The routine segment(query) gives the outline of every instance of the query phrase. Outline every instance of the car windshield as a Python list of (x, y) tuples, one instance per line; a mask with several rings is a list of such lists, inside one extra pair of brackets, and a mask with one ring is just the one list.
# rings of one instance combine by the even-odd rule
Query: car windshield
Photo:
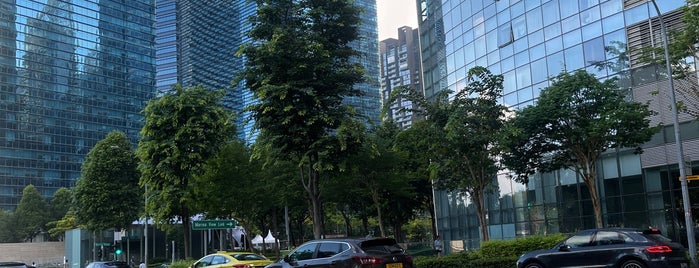
[(5, 268), (24, 268), (27, 266), (23, 263), (19, 262), (0, 262), (0, 267)]
[(240, 253), (238, 254), (231, 254), (231, 256), (237, 260), (241, 261), (248, 260), (265, 260), (267, 259), (263, 257), (255, 254), (249, 253)]

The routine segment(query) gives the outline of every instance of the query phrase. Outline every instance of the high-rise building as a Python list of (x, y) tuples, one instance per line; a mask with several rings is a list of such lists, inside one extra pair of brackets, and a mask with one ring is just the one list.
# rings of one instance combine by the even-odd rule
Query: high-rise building
[(361, 8), (362, 12), (360, 15), (359, 36), (358, 40), (352, 42), (351, 46), (361, 54), (354, 59), (363, 66), (365, 73), (365, 81), (354, 86), (362, 92), (362, 96), (352, 96), (344, 98), (344, 103), (350, 105), (355, 108), (359, 115), (365, 118), (368, 123), (378, 124), (380, 121), (380, 109), (381, 111), (380, 96), (378, 42), (378, 33), (376, 0), (358, 0), (354, 3)]
[[(380, 65), (381, 91), (383, 103), (389, 98), (394, 89), (398, 87), (410, 87), (419, 92), (422, 92), (420, 61), (420, 54), (418, 30), (407, 26), (404, 26), (398, 29), (398, 35), (397, 39), (391, 38), (383, 40), (379, 43)], [(410, 126), (417, 115), (407, 110), (412, 108), (412, 103), (408, 100), (401, 99), (390, 105), (390, 111), (388, 115), (394, 122), (404, 128)]]
[[(250, 113), (245, 111), (246, 107), (255, 101), (252, 92), (244, 87), (244, 83), (231, 84), (244, 66), (244, 59), (235, 55), (240, 45), (251, 41), (247, 34), (252, 26), (248, 21), (249, 17), (255, 15), (256, 5), (252, 1), (242, 0), (227, 1), (221, 0), (205, 1), (183, 0), (166, 0), (157, 2), (157, 87), (159, 92), (165, 92), (177, 83), (186, 87), (200, 85), (210, 89), (227, 89), (226, 106), (238, 114), (238, 137), (250, 143), (254, 142), (257, 133)], [(355, 2), (363, 9), (359, 40), (352, 43), (353, 47), (362, 53), (355, 60), (364, 66), (366, 74), (365, 82), (356, 85), (362, 92), (364, 96), (348, 97), (344, 102), (353, 106), (362, 115), (377, 121), (380, 108), (378, 90), (378, 40), (375, 0), (361, 0)]]
[(225, 105), (229, 108), (238, 113), (238, 136), (243, 139), (249, 138), (252, 132), (252, 124), (248, 122), (249, 116), (242, 111), (252, 100), (252, 94), (240, 84), (233, 84), (237, 74), (244, 65), (242, 58), (236, 55), (239, 46), (249, 40), (247, 33), (252, 25), (248, 21), (249, 16), (255, 14), (256, 8), (253, 2), (244, 0), (226, 1), (222, 0), (206, 1), (180, 0), (157, 1), (156, 17), (157, 88), (159, 92), (165, 92), (171, 89), (177, 83), (185, 87), (201, 85), (212, 90), (227, 89), (227, 93), (225, 97)]
[[(463, 1), (441, 0), (417, 0), (425, 92), (428, 98), (443, 88), (458, 90), (466, 84), (466, 72), (474, 66), (484, 66), (494, 73), (504, 75), (504, 96), (500, 101), (513, 109), (520, 109), (534, 103), (542, 90), (551, 84), (549, 79), (564, 71), (586, 70), (600, 79), (618, 78), (619, 85), (634, 101), (647, 102), (659, 114), (651, 118), (651, 124), (665, 125), (645, 146), (643, 155), (623, 148), (608, 150), (597, 164), (599, 189), (604, 225), (636, 228), (657, 227), (676, 241), (686, 241), (682, 200), (670, 107), (669, 89), (663, 65), (648, 64), (641, 60), (638, 53), (640, 46), (662, 46), (658, 14), (649, 0), (589, 0), (579, 1), (557, 0), (475, 0)], [(491, 239), (506, 239), (531, 235), (561, 232), (566, 233), (595, 226), (592, 202), (582, 179), (569, 169), (532, 176), (526, 185), (510, 181), (505, 170), (496, 179), (499, 188), (486, 198), (488, 226), (479, 226), (471, 201), (462, 195), (438, 191), (435, 196), (438, 231), (444, 240), (463, 244), (463, 248), (472, 248), (480, 245), (479, 228), (487, 228)], [(686, 160), (692, 168), (699, 159), (699, 123), (690, 114), (680, 113), (680, 125)], [(684, 0), (657, 1), (668, 29), (682, 28), (682, 7), (686, 4)], [(690, 196), (699, 196), (699, 187), (690, 183)], [(694, 216), (699, 201), (691, 200)], [(597, 63), (612, 63), (601, 69)], [(693, 168), (695, 175), (699, 169)]]
[(142, 123), (141, 111), (154, 93), (155, 78), (154, 31), (154, 0), (117, 1), (107, 0), (83, 0), (79, 1), (53, 0), (38, 1), (0, 1), (0, 49), (0, 190), (0, 208), (13, 210), (19, 202), (24, 187), (33, 184), (45, 198), (50, 198), (59, 187), (72, 187), (80, 176), (82, 162), (87, 152), (110, 131), (119, 130), (126, 133), (133, 143), (137, 142)]

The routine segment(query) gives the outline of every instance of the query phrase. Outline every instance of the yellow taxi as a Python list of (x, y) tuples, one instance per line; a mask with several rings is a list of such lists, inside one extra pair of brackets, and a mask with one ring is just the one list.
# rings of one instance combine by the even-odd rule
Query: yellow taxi
[(203, 257), (189, 267), (192, 268), (204, 268), (202, 267), (211, 268), (261, 268), (273, 262), (265, 257), (251, 252), (224, 252), (220, 251)]

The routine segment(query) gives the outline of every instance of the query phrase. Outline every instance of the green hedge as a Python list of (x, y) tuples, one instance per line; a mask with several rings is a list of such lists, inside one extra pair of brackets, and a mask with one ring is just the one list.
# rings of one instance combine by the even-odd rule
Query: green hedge
[(414, 257), (414, 268), (446, 268), (450, 267), (457, 268), (463, 267), (488, 268), (514, 267), (516, 261), (521, 254), (534, 250), (548, 248), (550, 248), (567, 237), (562, 234), (556, 234), (548, 236), (534, 236), (509, 240), (494, 240), (483, 242), (478, 250), (470, 252), (463, 252), (450, 254), (442, 257)]

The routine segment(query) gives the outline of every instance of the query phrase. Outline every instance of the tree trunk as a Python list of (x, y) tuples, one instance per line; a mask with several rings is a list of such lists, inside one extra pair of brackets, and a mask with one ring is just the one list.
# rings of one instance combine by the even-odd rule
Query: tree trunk
[(183, 209), (182, 218), (183, 229), (184, 239), (183, 238), (184, 244), (184, 255), (185, 259), (190, 259), (191, 257), (191, 243), (190, 239), (191, 229), (191, 224), (190, 217), (188, 209), (184, 208), (186, 209)]
[(309, 208), (313, 223), (313, 233), (315, 239), (322, 239), (323, 230), (322, 221), (323, 223), (322, 210), (322, 200), (320, 191), (319, 186), (319, 179), (320, 175), (319, 171), (314, 170), (312, 162), (307, 164), (307, 179), (305, 179), (302, 171), (302, 182), (305, 189), (308, 195), (310, 202), (310, 208)]
[(484, 198), (484, 193), (483, 189), (476, 189), (470, 193), (472, 201), (476, 204), (476, 211), (481, 229), (481, 235), (482, 241), (488, 241), (489, 237), (488, 226), (486, 218), (486, 213)]
[(427, 209), (430, 215), (431, 223), (431, 227), (433, 239), (435, 239), (437, 234), (438, 234), (436, 219), (436, 214), (434, 202), (434, 198), (430, 197), (428, 202), (429, 208)]
[(386, 237), (385, 231), (383, 226), (382, 217), (381, 207), (379, 198), (378, 194), (378, 190), (377, 187), (370, 187), (371, 189), (371, 193), (373, 202), (376, 208), (377, 214), (377, 219), (380, 231), (381, 237)]
[(592, 203), (595, 216), (595, 223), (597, 228), (603, 228), (603, 222), (601, 210), (601, 205), (598, 191), (596, 185), (596, 170), (592, 165), (589, 172), (583, 173), (583, 179), (589, 191)]

